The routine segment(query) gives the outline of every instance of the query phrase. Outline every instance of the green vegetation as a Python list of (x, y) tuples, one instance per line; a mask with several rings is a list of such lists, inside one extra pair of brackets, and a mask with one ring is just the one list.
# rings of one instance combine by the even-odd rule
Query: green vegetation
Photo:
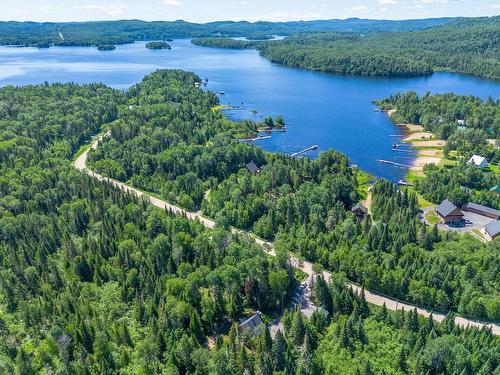
[[(62, 374), (109, 373), (137, 373), (150, 374), (164, 372), (191, 373), (219, 366), (230, 366), (222, 346), (211, 354), (205, 347), (208, 335), (222, 336), (231, 320), (236, 320), (253, 310), (275, 311), (294, 283), (293, 271), (283, 258), (270, 258), (252, 240), (241, 238), (219, 228), (207, 232), (200, 223), (170, 215), (105, 184), (77, 172), (71, 165), (72, 156), (104, 125), (115, 121), (137, 91), (125, 93), (98, 85), (55, 84), (17, 88), (9, 87), (0, 89), (0, 300), (0, 374), (58, 373)], [(182, 86), (182, 77), (194, 79), (193, 75), (171, 73), (169, 90)], [(164, 81), (158, 80), (157, 85), (165, 85)]]
[(99, 44), (97, 47), (98, 50), (101, 51), (112, 51), (116, 49), (116, 46), (112, 44)]
[(379, 20), (362, 20), (358, 19), (297, 22), (283, 22), (279, 23), (263, 22), (250, 23), (245, 21), (239, 22), (226, 21), (203, 24), (190, 23), (185, 21), (165, 22), (148, 22), (137, 20), (55, 23), (49, 22), (42, 23), (34, 22), (0, 22), (0, 45), (37, 46), (40, 42), (45, 45), (74, 46), (95, 46), (99, 44), (127, 44), (135, 41), (162, 40), (168, 41), (174, 38), (184, 38), (207, 37), (221, 35), (233, 37), (245, 37), (253, 39), (271, 35), (288, 35), (302, 32), (351, 30), (361, 32), (382, 30), (387, 31), (397, 31), (421, 29), (450, 22), (453, 18), (438, 18), (432, 19), (395, 21)]
[[(369, 217), (359, 224), (347, 210), (357, 199), (357, 172), (349, 167), (346, 157), (330, 150), (315, 161), (272, 155), (234, 140), (255, 129), (255, 124), (230, 122), (211, 109), (217, 104), (215, 95), (194, 88), (195, 75), (178, 71), (158, 71), (124, 93), (101, 85), (59, 84), (0, 88), (0, 345), (0, 373), (11, 374), (104, 374), (127, 373), (154, 374), (321, 374), (336, 373), (451, 374), (492, 374), (499, 370), (499, 341), (490, 331), (454, 327), (451, 314), (441, 325), (418, 317), (415, 312), (393, 313), (369, 307), (364, 297), (345, 288), (343, 275), (335, 275), (329, 284), (317, 277), (312, 287), (312, 299), (323, 308), (307, 319), (297, 312), (286, 312), (282, 319), (284, 330), (272, 340), (266, 328), (254, 336), (238, 329), (238, 320), (259, 309), (266, 316), (276, 315), (297, 281), (285, 250), (293, 248), (305, 256), (376, 288), (378, 282), (417, 302), (489, 317), (498, 317), (498, 244), (481, 245), (473, 239), (440, 241), (439, 234), (417, 225), (415, 196), (397, 193), (388, 182), (378, 182), (373, 189), (374, 223)], [(237, 188), (252, 188), (257, 199), (267, 198), (253, 220), (267, 216), (275, 232), (277, 257), (270, 257), (249, 238), (232, 234), (221, 226), (208, 231), (200, 223), (169, 214), (108, 185), (76, 171), (70, 162), (102, 128), (112, 132), (91, 154), (93, 164), (134, 181), (179, 200), (174, 186), (186, 196), (192, 189), (176, 180), (189, 172), (214, 189), (207, 204), (222, 191), (215, 183), (230, 184), (233, 177), (249, 182)], [(241, 167), (250, 159), (266, 165), (259, 175), (252, 176)], [(175, 184), (163, 191), (168, 180), (162, 173), (172, 174)], [(228, 204), (242, 198), (234, 186)]]
[(380, 76), (411, 76), (429, 74), (437, 70), (447, 70), (500, 80), (500, 46), (497, 36), (500, 31), (500, 16), (487, 18), (459, 19), (449, 23), (424, 30), (405, 32), (377, 33), (360, 33), (355, 31), (348, 33), (312, 33), (295, 35), (282, 41), (262, 42), (237, 42), (219, 38), (194, 40), (194, 44), (231, 48), (258, 48), (261, 54), (276, 63), (313, 70), (344, 74), (354, 74)]
[[(185, 73), (160, 71), (145, 78), (143, 82), (130, 90), (132, 109), (120, 112), (116, 121), (111, 124), (111, 137), (105, 139), (89, 156), (90, 166), (97, 171), (159, 195), (190, 210), (200, 209), (224, 228), (232, 226), (251, 231), (262, 239), (273, 240), (278, 251), (293, 251), (305, 259), (334, 271), (344, 272), (349, 279), (363, 284), (368, 288), (424, 305), (494, 319), (499, 319), (498, 281), (494, 270), (499, 261), (496, 243), (481, 245), (476, 240), (458, 239), (451, 233), (441, 236), (436, 229), (428, 229), (419, 221), (417, 199), (414, 193), (399, 194), (387, 181), (379, 181), (373, 188), (372, 217), (358, 223), (349, 209), (360, 199), (357, 171), (349, 167), (347, 157), (334, 151), (323, 152), (316, 160), (291, 158), (284, 155), (267, 153), (254, 146), (238, 142), (238, 138), (255, 131), (257, 125), (249, 122), (233, 123), (211, 109), (217, 104), (215, 95), (195, 89), (194, 82), (199, 78)], [(253, 174), (244, 166), (251, 161), (261, 168), (260, 173)], [(478, 278), (465, 276), (467, 269)], [(449, 256), (456, 247), (458, 256)]]
[[(446, 157), (458, 159), (458, 163), (449, 163), (439, 167), (429, 165), (424, 168), (425, 178), (415, 180), (415, 186), (418, 192), (431, 202), (439, 203), (446, 198), (459, 205), (471, 201), (500, 209), (500, 195), (489, 191), (490, 187), (500, 184), (500, 177), (497, 172), (500, 161), (500, 150), (495, 146), (489, 143), (488, 139), (498, 139), (500, 135), (500, 101), (495, 101), (491, 98), (484, 101), (479, 98), (452, 94), (432, 95), (428, 93), (420, 97), (413, 92), (394, 95), (378, 102), (383, 110), (398, 109), (391, 117), (395, 122), (417, 124), (422, 125), (425, 130), (432, 132), (439, 138), (447, 141), (443, 151)], [(486, 158), (490, 164), (491, 168), (479, 169), (466, 163), (473, 154), (480, 155)]]
[(163, 41), (151, 41), (153, 42), (148, 42), (145, 47), (149, 49), (155, 50), (160, 49), (171, 49), (171, 47), (167, 42)]

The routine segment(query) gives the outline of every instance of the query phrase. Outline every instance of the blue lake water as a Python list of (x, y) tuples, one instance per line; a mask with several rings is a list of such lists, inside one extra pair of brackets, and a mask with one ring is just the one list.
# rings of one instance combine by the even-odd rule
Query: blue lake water
[[(237, 119), (251, 118), (256, 120), (269, 115), (282, 115), (289, 124), (287, 133), (273, 134), (272, 138), (257, 143), (267, 150), (292, 153), (315, 144), (319, 145), (318, 151), (308, 154), (314, 157), (319, 152), (333, 148), (347, 154), (352, 162), (375, 176), (397, 181), (407, 173), (405, 169), (378, 163), (378, 159), (392, 160), (404, 164), (411, 164), (411, 156), (394, 153), (391, 146), (397, 139), (394, 135), (401, 135), (400, 130), (390, 122), (384, 113), (373, 111), (372, 100), (383, 98), (395, 92), (412, 90), (422, 93), (429, 91), (435, 93), (449, 92), (486, 98), (491, 95), (495, 99), (500, 97), (500, 83), (452, 73), (437, 73), (427, 77), (402, 79), (392, 78), (372, 78), (334, 75), (284, 67), (271, 63), (253, 50), (228, 50), (193, 46), (189, 40), (177, 40), (171, 43), (172, 50), (147, 50), (142, 43), (120, 46), (114, 51), (99, 51), (95, 48), (79, 47), (57, 47), (48, 49), (0, 47), (0, 85), (21, 85), (48, 82), (75, 82), (80, 83), (101, 82), (116, 88), (125, 89), (141, 80), (144, 75), (159, 68), (177, 68), (192, 71), (209, 80), (207, 88), (216, 92), (226, 92), (220, 98), (222, 103), (241, 106), (241, 110), (226, 111), (229, 118)], [(252, 109), (259, 111), (254, 115)]]

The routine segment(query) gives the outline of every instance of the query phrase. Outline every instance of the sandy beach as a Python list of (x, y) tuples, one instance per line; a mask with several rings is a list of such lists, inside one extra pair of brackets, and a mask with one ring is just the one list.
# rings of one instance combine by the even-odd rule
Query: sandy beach
[[(406, 136), (403, 141), (411, 144), (412, 146), (417, 152), (416, 158), (412, 164), (410, 171), (421, 172), (426, 164), (431, 164), (439, 165), (442, 159), (442, 148), (445, 146), (446, 142), (442, 140), (435, 140), (433, 134), (424, 130), (423, 126), (414, 124), (396, 124), (405, 132)], [(390, 116), (397, 110), (391, 110), (386, 112)], [(427, 149), (420, 149), (422, 148), (429, 148)]]

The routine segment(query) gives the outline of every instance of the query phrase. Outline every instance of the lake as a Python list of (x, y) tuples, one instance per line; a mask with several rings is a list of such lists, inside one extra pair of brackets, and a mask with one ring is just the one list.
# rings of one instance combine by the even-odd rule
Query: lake
[(216, 49), (194, 46), (187, 40), (171, 41), (172, 50), (149, 50), (141, 43), (119, 46), (113, 51), (99, 51), (95, 48), (85, 47), (55, 47), (48, 49), (0, 47), (0, 85), (21, 85), (48, 82), (75, 82), (80, 83), (101, 82), (116, 88), (125, 89), (141, 80), (144, 75), (159, 68), (178, 68), (195, 72), (203, 79), (208, 78), (207, 88), (218, 93), (225, 92), (220, 97), (222, 103), (242, 107), (237, 110), (226, 111), (227, 116), (236, 120), (248, 118), (257, 120), (269, 115), (282, 115), (289, 124), (287, 133), (274, 133), (272, 138), (257, 143), (265, 149), (274, 152), (292, 153), (315, 144), (319, 146), (318, 150), (307, 154), (314, 157), (320, 152), (333, 148), (347, 154), (352, 163), (375, 176), (397, 181), (405, 175), (406, 169), (378, 163), (378, 159), (392, 160), (404, 164), (411, 164), (411, 156), (397, 156), (391, 149), (401, 131), (392, 124), (384, 113), (374, 111), (371, 100), (384, 98), (395, 92), (412, 90), (422, 93), (429, 91), (435, 93), (452, 92), (485, 98), (491, 96), (497, 99), (500, 95), (500, 83), (452, 73), (437, 73), (423, 78), (372, 78), (334, 75), (284, 67), (271, 63), (253, 50), (236, 50)]

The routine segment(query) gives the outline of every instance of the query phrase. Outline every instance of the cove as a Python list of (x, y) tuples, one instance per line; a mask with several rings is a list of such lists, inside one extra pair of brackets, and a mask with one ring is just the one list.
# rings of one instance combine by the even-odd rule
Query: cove
[(48, 49), (0, 47), (0, 85), (22, 85), (49, 82), (69, 82), (82, 83), (101, 82), (115, 88), (125, 89), (140, 81), (144, 75), (161, 68), (177, 68), (195, 72), (202, 78), (208, 78), (207, 88), (218, 93), (225, 92), (220, 97), (221, 103), (241, 107), (237, 110), (226, 111), (227, 116), (234, 120), (249, 119), (257, 120), (269, 115), (273, 116), (282, 115), (289, 124), (287, 133), (273, 133), (272, 138), (256, 143), (268, 151), (292, 153), (315, 144), (319, 146), (318, 150), (307, 154), (315, 158), (319, 152), (333, 148), (346, 154), (354, 164), (373, 175), (395, 181), (403, 178), (406, 173), (406, 169), (378, 163), (378, 159), (390, 160), (403, 164), (411, 164), (411, 157), (398, 155), (391, 150), (393, 144), (402, 134), (398, 128), (392, 124), (384, 113), (374, 111), (371, 100), (383, 98), (398, 91), (414, 90), (421, 94), (427, 91), (434, 93), (453, 92), (463, 95), (500, 98), (500, 83), (452, 73), (436, 73), (430, 76), (415, 78), (372, 78), (352, 76), (341, 76), (284, 67), (271, 63), (253, 50), (229, 50), (193, 46), (189, 40), (176, 40), (170, 43), (172, 50), (149, 50), (141, 43), (120, 46), (114, 51), (99, 51), (95, 48), (83, 47), (53, 47)]

